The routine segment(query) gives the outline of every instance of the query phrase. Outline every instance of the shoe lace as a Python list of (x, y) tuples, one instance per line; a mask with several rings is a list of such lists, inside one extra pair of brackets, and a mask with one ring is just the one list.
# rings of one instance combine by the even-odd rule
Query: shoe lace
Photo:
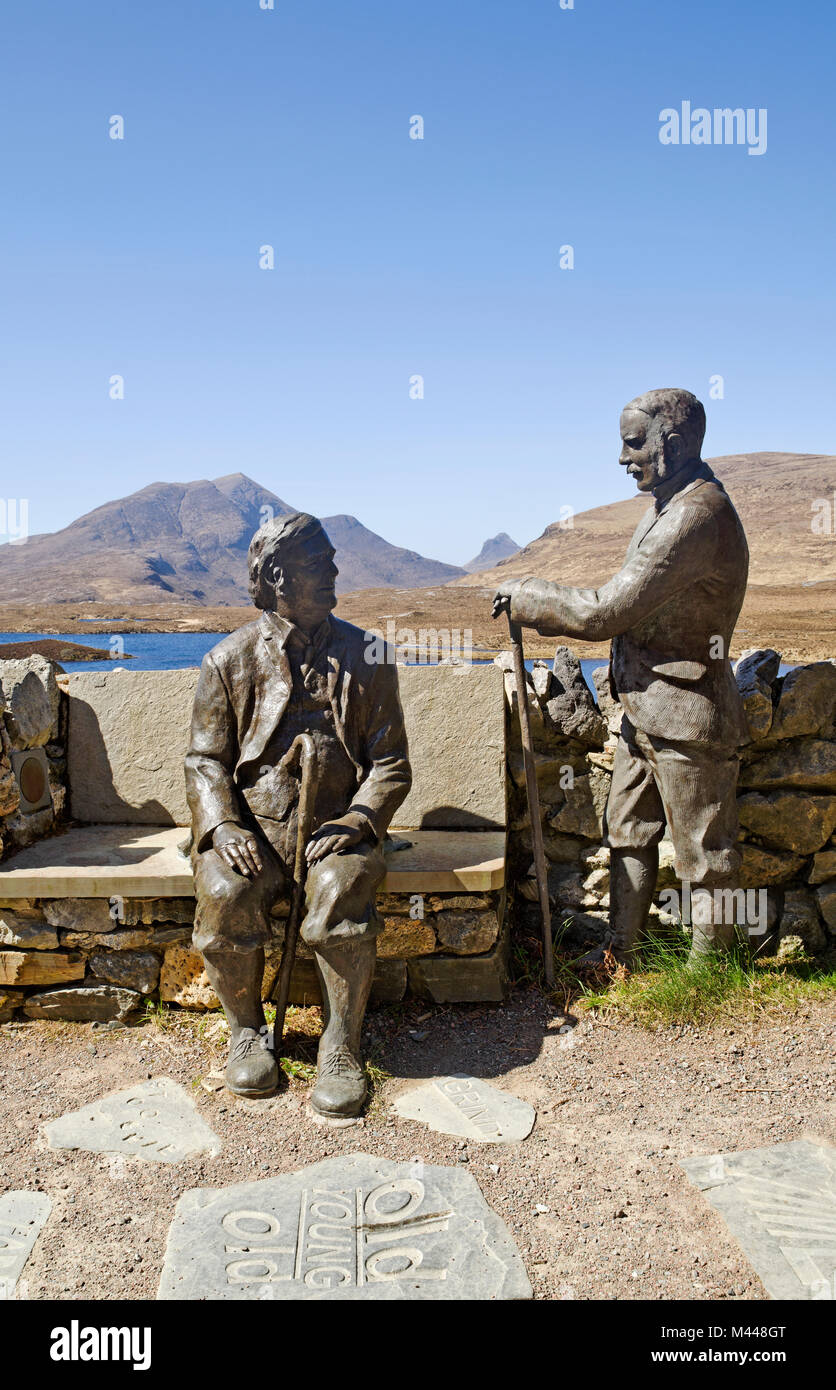
[(319, 1066), (320, 1073), (339, 1076), (356, 1075), (362, 1073), (362, 1068), (346, 1047), (338, 1047), (325, 1056)]
[(232, 1047), (230, 1060), (239, 1061), (258, 1050), (269, 1050), (268, 1028), (265, 1024), (258, 1032), (252, 1029), (244, 1029)]

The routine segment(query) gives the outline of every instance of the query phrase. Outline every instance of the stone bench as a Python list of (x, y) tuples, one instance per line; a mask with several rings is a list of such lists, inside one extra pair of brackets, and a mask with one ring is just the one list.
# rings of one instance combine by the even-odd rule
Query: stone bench
[[(117, 670), (74, 674), (60, 680), (67, 701), (68, 829), (14, 854), (0, 865), (0, 1017), (21, 1006), (27, 1016), (111, 1018), (159, 992), (162, 1001), (206, 1008), (216, 1002), (189, 940), (194, 905), (191, 866), (180, 850), (189, 825), (182, 768), (198, 671), (138, 672)], [(440, 1002), (500, 1000), (505, 989), (508, 943), (504, 893), (506, 830), (505, 724), (502, 673), (491, 664), (482, 666), (401, 667), (399, 675), (414, 778), (411, 791), (397, 815), (378, 904), (384, 922), (373, 998), (396, 1001), (408, 992)], [(318, 1002), (319, 993), (309, 952), (301, 946), (292, 989), (293, 1003)], [(267, 955), (265, 998), (275, 983), (287, 904), (277, 907), (275, 949)]]

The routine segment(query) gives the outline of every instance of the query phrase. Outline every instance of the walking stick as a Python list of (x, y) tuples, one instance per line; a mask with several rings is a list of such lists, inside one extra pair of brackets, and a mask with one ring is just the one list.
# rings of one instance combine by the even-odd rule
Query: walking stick
[(542, 934), (546, 985), (551, 988), (555, 984), (550, 905), (540, 811), (540, 805), (532, 740), (522, 637), (519, 625), (512, 620), (509, 613), (509, 628), (512, 647), (515, 680), (518, 697), (518, 706), (529, 812), (531, 824), (535, 868), (542, 921)]
[(282, 760), (281, 766), (291, 771), (300, 767), (300, 794), (297, 815), (297, 831), (295, 851), (293, 891), (275, 997), (276, 1005), (273, 1039), (273, 1051), (278, 1064), (279, 1060), (291, 978), (296, 952), (305, 886), (307, 864), (305, 851), (311, 832), (316, 791), (316, 753), (313, 739), (310, 734), (302, 733), (295, 738), (288, 752)]

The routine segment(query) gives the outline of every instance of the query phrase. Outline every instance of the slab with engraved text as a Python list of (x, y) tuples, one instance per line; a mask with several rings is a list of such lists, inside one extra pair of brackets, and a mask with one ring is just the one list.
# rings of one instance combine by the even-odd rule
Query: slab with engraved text
[(503, 1222), (488, 1206), (473, 1176), (458, 1169), (391, 1162), (362, 1153), (322, 1161), (295, 1173), (219, 1189), (194, 1189), (180, 1197), (170, 1231), (158, 1296), (162, 1299), (262, 1300), (408, 1300), (525, 1299), (533, 1296), (523, 1263)]
[(722, 1216), (774, 1300), (836, 1300), (836, 1148), (803, 1139), (752, 1150), (689, 1158), (681, 1163), (689, 1177)]

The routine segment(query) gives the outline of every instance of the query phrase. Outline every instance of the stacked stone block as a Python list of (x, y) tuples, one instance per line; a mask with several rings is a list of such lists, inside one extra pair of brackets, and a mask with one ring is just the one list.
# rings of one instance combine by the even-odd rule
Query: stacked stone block
[[(182, 898), (159, 899), (79, 898), (46, 900), (0, 899), (0, 1021), (7, 1021), (20, 1011), (27, 1018), (57, 1018), (101, 1022), (120, 1021), (152, 1001), (205, 1011), (219, 1006), (198, 954), (190, 947), (195, 900)], [(382, 921), (372, 1002), (397, 1002), (408, 994), (438, 1002), (502, 998), (506, 982), (508, 938), (504, 925), (504, 893), (425, 895), (379, 895), (378, 908)], [(291, 1002), (303, 1005), (321, 1002), (311, 951), (300, 941), (291, 989)], [(289, 904), (283, 902), (275, 908), (273, 941), (266, 953), (263, 998), (270, 999), (277, 980)]]
[[(39, 655), (23, 659), (0, 661), (0, 858), (16, 849), (27, 846), (53, 832), (65, 816), (67, 774), (66, 744), (67, 732), (67, 702), (57, 682), (57, 666)], [(30, 814), (21, 809), (19, 792), (12, 768), (12, 753), (43, 748), (47, 758), (52, 805)]]

